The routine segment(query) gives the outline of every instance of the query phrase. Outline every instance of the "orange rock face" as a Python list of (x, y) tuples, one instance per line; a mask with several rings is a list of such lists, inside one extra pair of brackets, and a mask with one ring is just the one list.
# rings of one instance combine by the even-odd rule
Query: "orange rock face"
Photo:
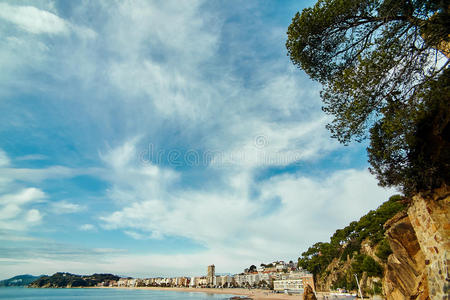
[(387, 237), (393, 252), (388, 259), (387, 268), (383, 282), (383, 286), (387, 299), (449, 299), (450, 285), (450, 277), (449, 273), (450, 267), (450, 189), (446, 186), (431, 192), (419, 194), (413, 197), (408, 211), (399, 213), (385, 224)]
[(392, 250), (393, 254), (389, 256), (387, 263), (387, 269), (383, 281), (383, 286), (387, 299), (393, 300), (408, 299), (429, 299), (427, 277), (425, 269), (425, 259), (409, 217), (406, 212), (401, 212), (386, 223), (386, 234)]

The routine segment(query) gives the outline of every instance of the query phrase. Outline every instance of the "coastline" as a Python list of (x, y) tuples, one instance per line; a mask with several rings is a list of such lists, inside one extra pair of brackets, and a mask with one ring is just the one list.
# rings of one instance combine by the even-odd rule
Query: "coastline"
[(211, 294), (228, 294), (240, 296), (246, 296), (251, 298), (255, 300), (286, 300), (301, 299), (301, 294), (296, 294), (292, 295), (281, 293), (273, 293), (269, 290), (251, 289), (251, 290), (240, 288), (194, 288), (162, 287), (91, 287), (94, 288), (102, 288), (106, 289), (110, 288), (121, 289), (132, 289), (155, 290), (171, 291), (186, 292), (195, 292)]

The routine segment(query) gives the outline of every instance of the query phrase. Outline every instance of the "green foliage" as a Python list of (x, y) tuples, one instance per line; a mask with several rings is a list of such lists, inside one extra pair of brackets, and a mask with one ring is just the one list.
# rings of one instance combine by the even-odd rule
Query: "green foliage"
[(359, 221), (354, 221), (344, 228), (336, 230), (329, 242), (318, 242), (306, 250), (298, 260), (298, 266), (303, 268), (316, 275), (320, 274), (324, 271), (334, 258), (341, 258), (344, 262), (348, 257), (352, 258), (355, 254), (362, 260), (358, 266), (362, 270), (379, 274), (378, 264), (372, 265), (372, 261), (368, 260), (364, 262), (360, 255), (361, 244), (363, 240), (368, 239), (371, 243), (373, 247), (384, 240), (384, 223), (407, 206), (403, 202), (403, 196), (395, 195), (378, 207), (375, 211), (371, 211), (359, 219)]
[(58, 272), (50, 276), (43, 276), (33, 282), (28, 286), (33, 287), (50, 287), (54, 288), (73, 287), (90, 287), (95, 286), (99, 283), (106, 281), (113, 280), (118, 280), (120, 277), (110, 274), (94, 274), (89, 276), (85, 276), (77, 275), (69, 273)]
[(25, 275), (19, 275), (8, 279), (2, 280), (0, 282), (0, 287), (15, 286), (26, 286), (37, 279), (43, 276), (44, 275), (39, 276)]
[(333, 283), (331, 287), (335, 290), (339, 288), (342, 288), (348, 290), (355, 290), (357, 289), (357, 285), (352, 273), (350, 272), (348, 272), (344, 274), (339, 274), (337, 280)]
[(341, 257), (340, 257), (342, 261), (344, 261), (348, 258), (352, 258), (355, 252), (358, 254), (361, 248), (361, 240), (359, 239), (352, 239), (347, 243), (342, 252)]
[(377, 295), (381, 295), (382, 293), (382, 283), (380, 282), (374, 282), (373, 285), (372, 290), (369, 290), (369, 293), (373, 295), (373, 294)]
[(355, 259), (352, 265), (352, 269), (354, 274), (355, 273), (361, 276), (363, 272), (367, 272), (368, 277), (369, 276), (373, 276), (382, 277), (383, 273), (383, 268), (371, 257), (363, 254), (359, 254), (355, 256)]
[(388, 255), (389, 256), (392, 252), (392, 251), (388, 242), (386, 239), (383, 239), (378, 245), (375, 255), (385, 262), (387, 262)]
[(319, 242), (310, 247), (306, 252), (302, 253), (302, 257), (300, 257), (298, 261), (298, 265), (314, 274), (318, 274), (325, 270), (325, 269), (337, 254), (338, 249), (334, 247), (329, 243), (325, 243)]
[[(450, 179), (449, 153), (450, 119), (449, 105), (448, 44), (450, 40), (450, 20), (447, 1), (423, 0), (418, 1), (396, 0), (319, 0), (314, 7), (304, 9), (301, 14), (297, 13), (288, 29), (286, 46), (292, 62), (303, 70), (313, 79), (323, 84), (322, 98), (325, 112), (334, 116), (334, 120), (327, 126), (333, 137), (346, 144), (353, 140), (361, 141), (370, 136), (371, 144), (368, 150), (371, 168), (382, 186), (401, 186), (406, 194), (439, 186)], [(429, 149), (430, 141), (434, 145)]]
[(368, 149), (369, 159), (373, 173), (377, 174), (377, 178), (382, 186), (398, 185), (402, 181), (404, 188), (404, 192), (410, 194), (421, 189), (429, 189), (449, 182), (450, 176), (449, 162), (450, 158), (450, 128), (449, 124), (450, 116), (450, 70), (446, 69), (442, 75), (424, 85), (423, 91), (416, 96), (421, 102), (415, 110), (404, 108), (390, 111), (384, 118), (376, 122), (370, 130), (371, 136), (371, 143)]
[(336, 281), (335, 280), (331, 287), (335, 290), (339, 288), (346, 288), (347, 286), (347, 282), (346, 277), (339, 274)]

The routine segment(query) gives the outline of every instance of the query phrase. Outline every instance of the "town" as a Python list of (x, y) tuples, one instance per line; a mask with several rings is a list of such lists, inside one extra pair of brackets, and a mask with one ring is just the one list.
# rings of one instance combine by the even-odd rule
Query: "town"
[(97, 285), (107, 287), (172, 287), (195, 288), (257, 288), (271, 290), (276, 292), (303, 293), (305, 287), (308, 285), (315, 291), (313, 275), (305, 270), (298, 268), (296, 264), (291, 261), (287, 263), (283, 261), (276, 261), (269, 264), (261, 264), (259, 268), (253, 265), (246, 269), (242, 273), (233, 275), (216, 275), (215, 265), (211, 265), (207, 267), (206, 275), (195, 277), (167, 277), (145, 278), (121, 278), (117, 281), (113, 280), (102, 282)]

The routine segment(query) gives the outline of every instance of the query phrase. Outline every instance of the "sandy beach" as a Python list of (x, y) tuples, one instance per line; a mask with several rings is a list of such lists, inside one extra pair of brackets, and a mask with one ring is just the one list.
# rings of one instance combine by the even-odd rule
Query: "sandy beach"
[(123, 288), (126, 289), (134, 289), (163, 290), (167, 291), (190, 292), (197, 292), (213, 294), (229, 294), (241, 296), (247, 296), (255, 300), (294, 300), (303, 299), (301, 295), (297, 294), (293, 295), (272, 293), (272, 292), (267, 290), (251, 289), (251, 290), (239, 288), (187, 288), (153, 287), (136, 287), (132, 288)]
[[(188, 292), (195, 292), (211, 294), (224, 294), (240, 296), (246, 296), (255, 300), (296, 300), (303, 299), (303, 294), (292, 294), (292, 295), (281, 293), (274, 293), (270, 290), (252, 289), (251, 290), (242, 288), (189, 288), (167, 287), (114, 287), (112, 288), (134, 289), (161, 290), (169, 291)], [(353, 297), (343, 296), (339, 296), (335, 295), (325, 292), (317, 292), (316, 296), (318, 300), (326, 300), (349, 299), (356, 299)], [(380, 300), (383, 298), (376, 296), (368, 299), (375, 299)], [(103, 287), (106, 288), (110, 288), (112, 287)]]

